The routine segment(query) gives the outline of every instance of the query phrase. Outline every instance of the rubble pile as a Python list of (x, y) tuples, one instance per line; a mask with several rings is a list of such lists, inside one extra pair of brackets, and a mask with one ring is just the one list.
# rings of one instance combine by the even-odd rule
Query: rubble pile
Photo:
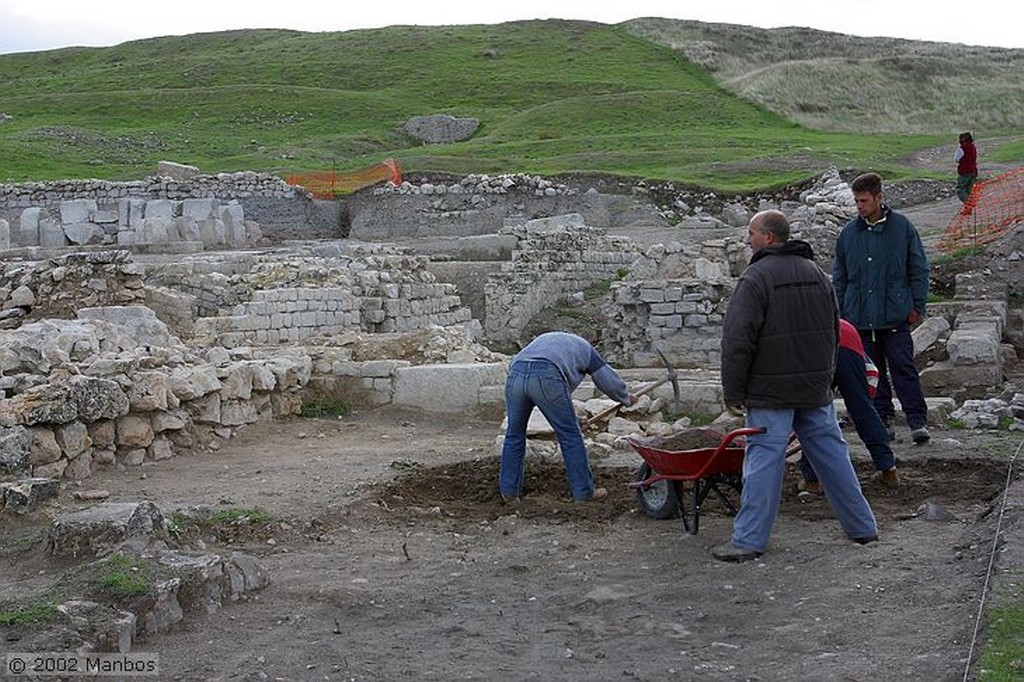
[(376, 195), (397, 193), (404, 194), (438, 195), (451, 194), (496, 194), (523, 193), (538, 196), (572, 196), (578, 193), (576, 189), (541, 177), (522, 174), (504, 174), (498, 175), (470, 174), (453, 183), (445, 184), (426, 182), (414, 183), (407, 180), (397, 186), (389, 184), (373, 189)]
[(312, 364), (309, 356), (285, 349), (261, 355), (251, 349), (190, 349), (172, 335), (151, 309), (141, 306), (81, 309), (81, 319), (32, 322), (0, 333), (0, 441), (2, 448), (0, 474), (77, 479), (90, 477), (93, 466), (130, 465), (171, 457), (176, 451), (215, 448), (217, 440), (243, 425), (299, 412), (301, 405), (300, 391), (308, 380)]
[(142, 268), (132, 261), (130, 254), (125, 251), (110, 250), (68, 254), (41, 261), (5, 261), (0, 268), (0, 329), (12, 329), (28, 321), (52, 318), (72, 318), (80, 307), (113, 306), (142, 304), (145, 298)]

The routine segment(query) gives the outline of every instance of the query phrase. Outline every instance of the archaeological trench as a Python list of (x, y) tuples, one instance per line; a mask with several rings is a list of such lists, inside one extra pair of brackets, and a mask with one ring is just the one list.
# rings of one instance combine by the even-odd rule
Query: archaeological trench
[[(305, 402), (325, 398), (363, 409), (389, 405), (425, 411), (500, 415), (506, 366), (532, 317), (550, 305), (568, 305), (594, 284), (611, 281), (601, 345), (607, 358), (633, 383), (659, 377), (658, 348), (679, 371), (683, 414), (711, 419), (722, 411), (717, 375), (720, 325), (732, 288), (748, 257), (744, 243), (746, 221), (755, 210), (775, 206), (788, 213), (797, 237), (810, 241), (827, 272), (839, 227), (855, 213), (850, 188), (835, 169), (786, 192), (731, 198), (673, 188), (608, 182), (581, 187), (520, 175), (415, 180), (364, 190), (339, 201), (318, 200), (273, 176), (251, 173), (203, 175), (168, 164), (160, 174), (139, 182), (69, 181), (0, 186), (0, 523), (37, 514), (69, 483), (84, 481), (100, 467), (132, 467), (205, 449), (256, 422), (298, 414)], [(97, 561), (123, 550), (149, 551), (160, 565), (176, 569), (134, 612), (108, 610), (85, 600), (59, 606), (68, 646), (126, 653), (136, 637), (160, 634), (191, 613), (202, 613), (266, 585), (271, 578), (251, 555), (188, 554), (167, 548), (167, 519), (152, 503), (108, 503), (101, 500), (50, 520), (46, 549), (56, 560)], [(1014, 231), (992, 249), (995, 266), (957, 276), (954, 298), (936, 305), (913, 337), (933, 420), (957, 419), (968, 427), (1001, 424), (1024, 416), (1024, 397), (1015, 393), (994, 399), (1019, 351), (1021, 321), (1009, 305), (1008, 277), (992, 277), (992, 268), (1013, 271), (1021, 260)], [(629, 433), (668, 434), (680, 426), (659, 419), (672, 390), (667, 384), (595, 437), (613, 448)], [(586, 382), (575, 395), (592, 412), (609, 404)]]

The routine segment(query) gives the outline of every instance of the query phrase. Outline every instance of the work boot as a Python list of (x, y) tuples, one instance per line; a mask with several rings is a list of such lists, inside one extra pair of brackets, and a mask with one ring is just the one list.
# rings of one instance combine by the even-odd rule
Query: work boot
[(591, 496), (584, 500), (574, 500), (577, 502), (591, 502), (598, 501), (607, 497), (608, 493), (607, 488), (599, 487), (595, 488)]
[(823, 495), (823, 489), (821, 483), (818, 481), (807, 480), (802, 478), (798, 482), (797, 487), (799, 492), (804, 492), (815, 495)]
[(734, 562), (743, 562), (756, 559), (761, 556), (761, 552), (737, 547), (730, 541), (711, 549), (713, 557), (721, 561)]
[(518, 496), (501, 494), (501, 499), (503, 504), (508, 505), (517, 505), (521, 502), (521, 498)]
[(912, 439), (915, 444), (922, 444), (928, 442), (930, 439), (930, 434), (926, 426), (921, 426), (911, 430), (911, 435)]
[(876, 472), (873, 477), (874, 481), (887, 488), (897, 488), (900, 484), (900, 479), (896, 467), (893, 467), (891, 470)]

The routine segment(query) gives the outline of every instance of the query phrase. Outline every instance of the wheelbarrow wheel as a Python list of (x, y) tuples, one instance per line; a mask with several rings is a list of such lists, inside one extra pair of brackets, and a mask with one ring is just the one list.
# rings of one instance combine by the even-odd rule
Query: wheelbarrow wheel
[[(667, 519), (677, 517), (679, 512), (676, 481), (660, 480), (650, 485), (636, 487), (637, 502), (648, 516), (655, 519)], [(644, 462), (639, 468), (635, 477), (635, 481), (644, 481), (654, 475), (654, 471), (648, 463)]]

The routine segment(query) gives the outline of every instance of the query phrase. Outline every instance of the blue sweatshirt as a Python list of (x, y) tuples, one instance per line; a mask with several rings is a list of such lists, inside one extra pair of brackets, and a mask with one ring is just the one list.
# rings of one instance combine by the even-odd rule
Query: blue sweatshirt
[(513, 358), (512, 364), (522, 360), (543, 360), (553, 364), (559, 369), (566, 381), (571, 393), (579, 386), (585, 375), (589, 374), (597, 388), (611, 398), (624, 405), (629, 406), (629, 391), (625, 382), (606, 362), (597, 351), (586, 339), (573, 334), (562, 332), (550, 332), (539, 335), (534, 339)]

